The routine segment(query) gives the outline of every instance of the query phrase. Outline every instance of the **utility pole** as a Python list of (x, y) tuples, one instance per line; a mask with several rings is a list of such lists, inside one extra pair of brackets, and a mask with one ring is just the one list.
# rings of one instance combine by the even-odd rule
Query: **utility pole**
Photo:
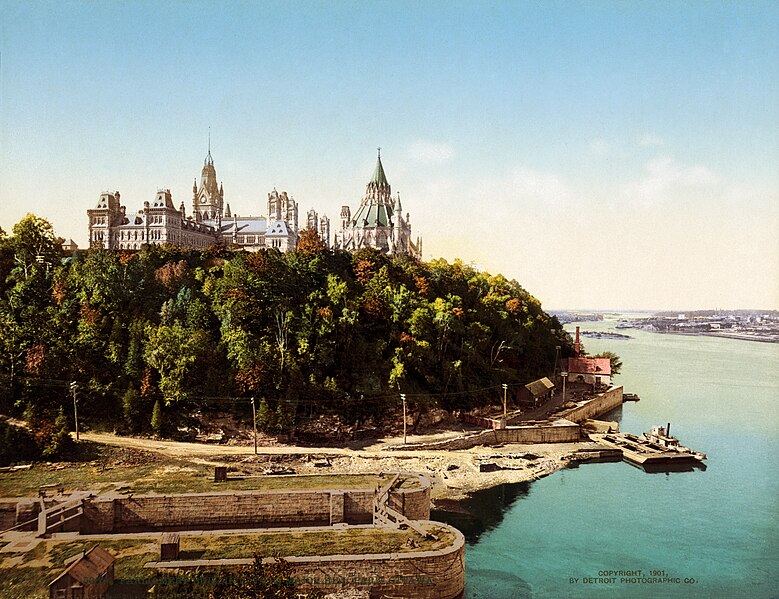
[(251, 397), (252, 408), (253, 416), (253, 422), (254, 444), (254, 452), (255, 456), (258, 452), (257, 443), (257, 434), (256, 417), (255, 398)]
[(71, 381), (70, 386), (72, 392), (74, 411), (75, 428), (76, 438), (77, 442), (79, 439), (78, 415), (77, 412), (77, 398), (76, 394), (77, 386), (77, 381)]
[(565, 404), (566, 400), (566, 381), (568, 374), (568, 372), (564, 371), (560, 373), (563, 380), (563, 394), (562, 403)]
[(507, 419), (507, 384), (503, 383), (502, 386), (504, 394), (503, 395), (503, 412), (504, 426)]
[(406, 417), (407, 413), (406, 398), (406, 394), (399, 394), (402, 400), (403, 408), (403, 429), (404, 445), (407, 441), (407, 430)]

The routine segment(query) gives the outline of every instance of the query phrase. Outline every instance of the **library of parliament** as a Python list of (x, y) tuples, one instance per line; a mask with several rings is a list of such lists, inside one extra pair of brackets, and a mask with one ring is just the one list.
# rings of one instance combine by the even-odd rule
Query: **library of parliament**
[[(230, 204), (226, 202), (222, 183), (218, 182), (209, 142), (209, 149), (201, 172), (200, 183), (195, 179), (192, 190), (192, 207), (188, 215), (184, 202), (176, 209), (169, 189), (159, 189), (151, 201), (145, 201), (142, 208), (133, 214), (128, 214), (118, 191), (102, 193), (95, 208), (88, 210), (90, 246), (116, 250), (138, 250), (145, 244), (169, 244), (202, 250), (216, 243), (256, 251), (263, 248), (275, 248), (282, 252), (295, 250), (300, 235), (298, 202), (284, 191), (273, 190), (267, 195), (267, 216), (239, 216), (231, 212)], [(312, 209), (307, 212), (305, 228), (313, 229), (328, 248), (351, 251), (371, 247), (388, 254), (421, 257), (421, 240), (412, 241), (409, 214), (403, 215), (399, 194), (392, 196), (379, 151), (375, 170), (359, 206), (353, 216), (349, 205), (341, 207), (340, 228), (331, 236), (330, 219)]]

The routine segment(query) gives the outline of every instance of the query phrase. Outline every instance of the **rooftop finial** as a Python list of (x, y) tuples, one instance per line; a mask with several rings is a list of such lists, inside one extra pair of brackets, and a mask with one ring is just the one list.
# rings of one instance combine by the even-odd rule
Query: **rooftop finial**
[(210, 125), (208, 128), (208, 153), (205, 162), (206, 165), (213, 165), (213, 159), (211, 155), (210, 148)]
[(377, 147), (378, 155), (379, 160), (381, 156), (381, 147)]

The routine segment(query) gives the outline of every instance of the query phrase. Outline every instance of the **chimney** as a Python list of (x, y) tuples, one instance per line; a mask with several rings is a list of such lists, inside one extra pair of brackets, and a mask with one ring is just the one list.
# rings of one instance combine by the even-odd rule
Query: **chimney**
[(666, 432), (666, 436), (670, 437), (670, 422), (667, 423)]
[(580, 353), (580, 327), (576, 325), (575, 344), (575, 355), (578, 357)]

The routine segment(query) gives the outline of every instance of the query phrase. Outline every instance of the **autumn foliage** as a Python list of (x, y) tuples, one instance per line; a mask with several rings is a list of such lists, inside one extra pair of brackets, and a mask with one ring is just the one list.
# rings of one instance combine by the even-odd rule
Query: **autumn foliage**
[[(366, 248), (353, 254), (327, 249), (313, 230), (303, 231), (296, 251), (285, 254), (273, 249), (248, 252), (221, 247), (200, 252), (168, 246), (148, 246), (138, 252), (83, 251), (63, 262), (49, 226), (34, 217), (15, 229), (14, 236), (0, 236), (0, 402), (0, 412), (16, 414), (32, 406), (49, 435), (54, 435), (61, 408), (71, 414), (70, 381), (78, 381), (79, 413), (85, 425), (107, 423), (120, 430), (151, 433), (153, 412), (158, 432), (188, 430), (192, 415), (213, 409), (233, 410), (237, 418), (251, 419), (249, 397), (256, 396), (261, 428), (274, 432), (290, 431), (300, 423), (328, 414), (355, 425), (397, 410), (400, 391), (447, 409), (464, 409), (496, 400), (494, 389), (505, 383), (520, 385), (551, 372), (559, 345), (569, 353), (570, 341), (555, 318), (544, 313), (539, 302), (513, 280), (479, 271), (456, 260), (422, 262), (409, 257), (391, 257)], [(30, 248), (49, 243), (42, 253), (32, 254)], [(499, 361), (494, 360), (494, 347), (503, 347)]]

